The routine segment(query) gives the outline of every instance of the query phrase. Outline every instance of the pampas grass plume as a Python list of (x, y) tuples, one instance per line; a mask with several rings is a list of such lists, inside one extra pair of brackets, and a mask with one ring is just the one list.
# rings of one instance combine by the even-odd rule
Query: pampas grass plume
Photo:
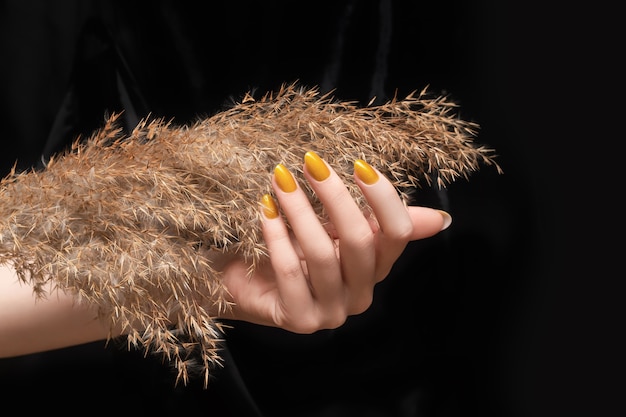
[(162, 119), (144, 119), (133, 131), (126, 134), (117, 125), (118, 114), (108, 118), (102, 128), (84, 141), (76, 141), (71, 149), (50, 159), (45, 169), (10, 174), (0, 182), (0, 263), (12, 263), (22, 281), (29, 283), (40, 297), (49, 283), (98, 308), (100, 319), (127, 332), (127, 344), (161, 354), (177, 368), (178, 380), (188, 383), (192, 363), (201, 370), (206, 386), (212, 366), (222, 363), (219, 350), (223, 326), (206, 312), (209, 305), (227, 310), (226, 292), (212, 261), (226, 253), (243, 257), (256, 266), (268, 256), (260, 231), (258, 201), (262, 194), (271, 192), (270, 181), (273, 166), (282, 162), (299, 177), (321, 219), (325, 212), (302, 177), (302, 157), (307, 150), (315, 151), (339, 172), (359, 205), (367, 205), (351, 177), (354, 159), (364, 159), (388, 176), (405, 199), (416, 187), (443, 187), (461, 177), (466, 178), (483, 165), (497, 166), (492, 150), (474, 144), (478, 125), (460, 119), (454, 112), (456, 105), (444, 97), (429, 95), (426, 90), (376, 106), (361, 107), (320, 94), (316, 88), (304, 88), (293, 83), (257, 99), (248, 94), (229, 109), (189, 125), (177, 125)]

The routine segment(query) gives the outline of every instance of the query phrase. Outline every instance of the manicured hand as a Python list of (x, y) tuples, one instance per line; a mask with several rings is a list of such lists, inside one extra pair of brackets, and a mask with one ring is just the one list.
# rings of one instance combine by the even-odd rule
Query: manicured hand
[(298, 333), (308, 333), (341, 326), (350, 315), (362, 313), (371, 305), (375, 285), (385, 278), (409, 241), (430, 237), (449, 226), (451, 218), (446, 212), (424, 207), (407, 207), (391, 183), (378, 171), (362, 160), (356, 160), (354, 167), (354, 178), (372, 209), (372, 213), (363, 213), (336, 172), (314, 152), (305, 154), (304, 169), (305, 176), (324, 207), (332, 224), (326, 225), (321, 223), (305, 193), (285, 165), (278, 165), (274, 170), (273, 185), (279, 205), (269, 194), (262, 197), (263, 233), (270, 256), (269, 262), (257, 268), (251, 276), (246, 274), (250, 265), (240, 260), (233, 261), (224, 268), (224, 283), (233, 297), (234, 308), (223, 317), (283, 328)]

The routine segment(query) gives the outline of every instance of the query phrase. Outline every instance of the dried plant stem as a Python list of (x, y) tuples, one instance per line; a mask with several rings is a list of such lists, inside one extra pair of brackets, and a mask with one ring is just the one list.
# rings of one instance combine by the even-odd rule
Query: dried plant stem
[[(117, 114), (108, 119), (103, 128), (85, 141), (75, 142), (71, 150), (50, 160), (44, 170), (9, 174), (0, 184), (0, 263), (12, 262), (21, 280), (30, 283), (41, 296), (48, 281), (75, 295), (78, 301), (96, 304), (103, 320), (128, 332), (128, 344), (161, 353), (176, 365), (179, 378), (187, 383), (190, 361), (199, 359), (207, 383), (210, 368), (219, 362), (220, 324), (206, 312), (211, 307), (228, 308), (224, 290), (212, 261), (224, 253), (236, 254), (256, 264), (268, 257), (258, 223), (258, 198), (270, 190), (270, 175), (274, 166), (281, 161), (300, 177), (304, 152), (312, 149), (333, 166), (344, 179), (358, 203), (367, 206), (351, 177), (353, 160), (363, 158), (386, 174), (404, 195), (422, 185), (443, 187), (461, 177), (466, 178), (483, 164), (497, 166), (491, 150), (473, 144), (478, 125), (461, 120), (453, 112), (456, 105), (443, 97), (427, 97), (426, 91), (378, 106), (359, 107), (292, 84), (256, 100), (250, 94), (229, 109), (188, 126), (176, 126), (163, 120), (145, 120), (127, 135), (116, 124)], [(323, 209), (307, 187), (311, 200), (322, 217)]]

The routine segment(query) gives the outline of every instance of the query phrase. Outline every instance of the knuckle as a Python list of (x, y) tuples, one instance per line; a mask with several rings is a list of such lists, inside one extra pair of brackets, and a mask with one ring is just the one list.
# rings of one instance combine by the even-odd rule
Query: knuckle
[(373, 290), (369, 290), (367, 291), (362, 291), (359, 296), (354, 298), (351, 302), (349, 312), (351, 315), (355, 315), (360, 314), (364, 312), (369, 309), (373, 302)]
[(327, 330), (328, 329), (336, 329), (342, 326), (346, 321), (348, 316), (346, 313), (342, 313), (334, 316), (330, 319), (326, 325)]
[(368, 227), (357, 230), (353, 230), (350, 235), (343, 238), (344, 243), (357, 250), (368, 250), (374, 246), (375, 242), (374, 235), (369, 227)]
[(413, 233), (413, 226), (409, 219), (409, 221), (403, 223), (396, 226), (392, 229), (383, 231), (387, 237), (395, 240), (402, 241), (409, 241)]
[(355, 247), (359, 248), (360, 249), (366, 249), (372, 247), (374, 244), (374, 237), (373, 233), (369, 230), (365, 230), (362, 234), (358, 236), (355, 242)]
[(345, 310), (342, 309), (341, 311), (337, 311), (332, 314), (328, 315), (324, 321), (322, 328), (325, 329), (336, 329), (344, 325), (347, 319), (348, 319), (348, 315)]
[(295, 321), (291, 330), (300, 334), (312, 334), (318, 331), (322, 330), (335, 329), (341, 327), (346, 321), (348, 316), (346, 311), (343, 309), (339, 309), (331, 313), (328, 313), (322, 316), (314, 315), (308, 315), (306, 318), (302, 317)]
[(281, 268), (277, 271), (283, 279), (287, 280), (291, 280), (300, 279), (303, 273), (301, 265), (297, 262), (290, 262), (281, 266)]
[(323, 329), (323, 322), (317, 317), (314, 316), (307, 319), (303, 319), (299, 321), (297, 325), (296, 332), (302, 334), (311, 334)]
[(348, 311), (345, 305), (341, 304), (341, 305), (327, 312), (323, 325), (325, 329), (335, 329), (341, 327), (346, 322), (348, 315)]
[(332, 265), (338, 262), (337, 254), (335, 248), (333, 244), (329, 244), (322, 247), (317, 248), (314, 253), (311, 253), (310, 256), (307, 256), (307, 261), (313, 261), (313, 260), (317, 263), (324, 265)]

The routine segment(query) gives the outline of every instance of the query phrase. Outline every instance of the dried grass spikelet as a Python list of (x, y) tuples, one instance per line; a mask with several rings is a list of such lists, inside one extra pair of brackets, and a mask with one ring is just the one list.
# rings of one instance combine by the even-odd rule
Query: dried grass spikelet
[[(292, 83), (257, 100), (249, 94), (229, 109), (187, 126), (176, 126), (163, 120), (144, 120), (128, 135), (116, 126), (116, 114), (108, 119), (103, 128), (86, 141), (76, 142), (69, 151), (50, 160), (44, 170), (10, 174), (0, 184), (0, 263), (12, 262), (21, 280), (30, 283), (42, 297), (48, 283), (76, 295), (77, 300), (97, 305), (101, 319), (127, 330), (129, 344), (164, 354), (177, 368), (178, 378), (187, 383), (191, 359), (200, 364), (206, 385), (211, 367), (220, 363), (220, 323), (206, 312), (209, 305), (228, 308), (218, 272), (212, 266), (212, 259), (223, 252), (235, 253), (257, 264), (267, 257), (259, 226), (258, 202), (261, 195), (269, 191), (272, 168), (281, 161), (300, 177), (304, 152), (313, 149), (342, 175), (358, 203), (367, 205), (351, 178), (353, 160), (361, 157), (386, 174), (403, 194), (423, 184), (443, 186), (478, 169), (482, 164), (495, 165), (491, 150), (473, 144), (478, 125), (461, 120), (452, 112), (456, 105), (443, 97), (428, 98), (426, 91), (378, 106), (359, 107)], [(307, 187), (319, 215), (324, 216), (323, 210)]]

